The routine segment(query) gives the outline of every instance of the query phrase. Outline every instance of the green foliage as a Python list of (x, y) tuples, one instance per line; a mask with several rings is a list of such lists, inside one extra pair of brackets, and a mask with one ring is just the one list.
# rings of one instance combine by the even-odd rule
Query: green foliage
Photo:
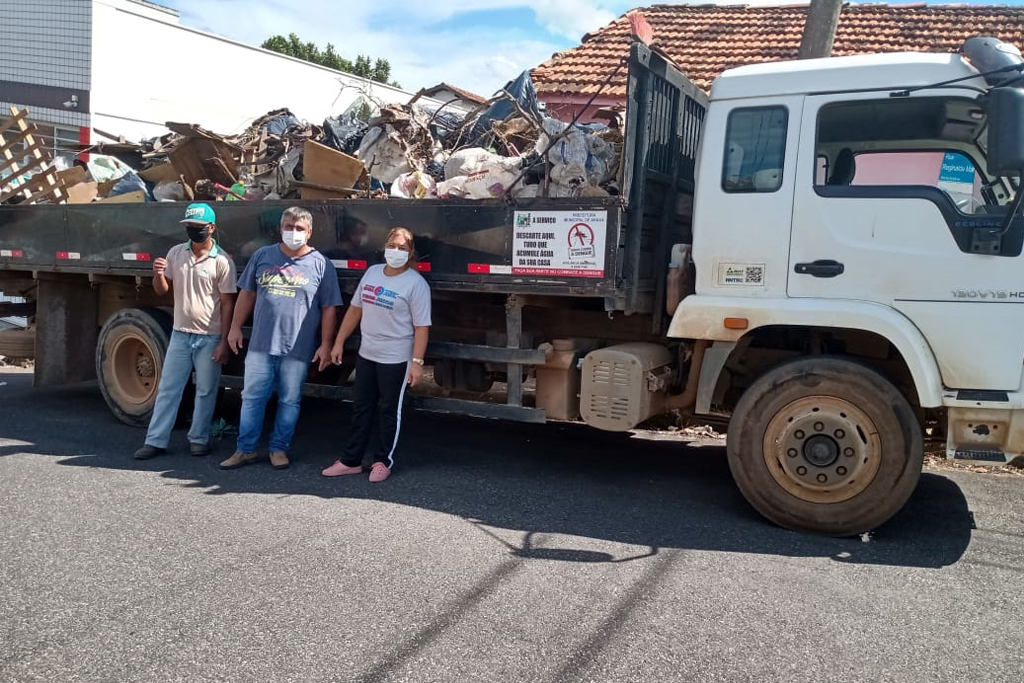
[(391, 67), (387, 59), (378, 58), (374, 60), (369, 56), (357, 55), (354, 62), (338, 55), (334, 46), (328, 42), (322, 51), (314, 42), (303, 42), (296, 33), (290, 33), (287, 37), (279, 35), (272, 36), (262, 43), (262, 48), (297, 58), (309, 62), (396, 87), (400, 87), (396, 82), (390, 81)]

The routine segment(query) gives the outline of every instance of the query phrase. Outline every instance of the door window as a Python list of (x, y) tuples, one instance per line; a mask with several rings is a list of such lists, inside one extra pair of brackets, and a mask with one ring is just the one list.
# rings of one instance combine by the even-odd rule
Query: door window
[(727, 127), (725, 157), (723, 168), (722, 185), (724, 191), (732, 193), (751, 192), (773, 192), (778, 190), (782, 184), (788, 120), (788, 113), (786, 107), (741, 108), (733, 110), (729, 115)]

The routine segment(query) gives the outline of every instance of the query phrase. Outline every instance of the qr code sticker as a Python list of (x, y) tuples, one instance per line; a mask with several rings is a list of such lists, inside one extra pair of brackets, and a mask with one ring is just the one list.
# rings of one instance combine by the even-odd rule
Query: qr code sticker
[(745, 274), (745, 282), (748, 284), (763, 284), (763, 276), (764, 266), (747, 266)]

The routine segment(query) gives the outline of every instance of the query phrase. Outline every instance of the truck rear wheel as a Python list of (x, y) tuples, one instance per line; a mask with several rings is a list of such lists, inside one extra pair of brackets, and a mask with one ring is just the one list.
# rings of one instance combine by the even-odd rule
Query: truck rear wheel
[(143, 427), (147, 426), (155, 403), (163, 361), (168, 347), (172, 326), (171, 317), (159, 309), (148, 308), (142, 309), (131, 308), (118, 311), (109, 318), (101, 329), (96, 350), (96, 371), (102, 395), (116, 417), (127, 424)]
[(787, 528), (836, 536), (846, 536), (865, 532), (885, 522), (902, 507), (915, 488), (923, 465), (923, 440), (921, 428), (907, 399), (887, 380), (867, 367), (847, 360), (824, 357), (793, 361), (775, 368), (757, 380), (742, 396), (731, 418), (727, 442), (729, 465), (738, 487), (751, 505), (772, 522)]

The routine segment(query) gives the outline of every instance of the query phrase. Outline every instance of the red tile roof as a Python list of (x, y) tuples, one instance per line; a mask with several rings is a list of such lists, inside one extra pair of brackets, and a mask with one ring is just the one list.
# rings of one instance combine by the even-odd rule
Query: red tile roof
[[(654, 30), (654, 45), (666, 52), (689, 78), (706, 90), (723, 70), (746, 64), (795, 59), (801, 40), (807, 5), (766, 7), (703, 5), (654, 5), (640, 9)], [(842, 10), (833, 47), (833, 56), (900, 51), (955, 52), (967, 38), (979, 35), (994, 36), (1020, 47), (1024, 44), (1024, 7), (929, 5), (845, 4)], [(592, 95), (623, 56), (628, 54), (630, 39), (629, 21), (625, 15), (584, 38), (580, 46), (556, 54), (531, 72), (539, 94)], [(626, 76), (624, 68), (600, 94), (618, 99), (626, 97)]]

